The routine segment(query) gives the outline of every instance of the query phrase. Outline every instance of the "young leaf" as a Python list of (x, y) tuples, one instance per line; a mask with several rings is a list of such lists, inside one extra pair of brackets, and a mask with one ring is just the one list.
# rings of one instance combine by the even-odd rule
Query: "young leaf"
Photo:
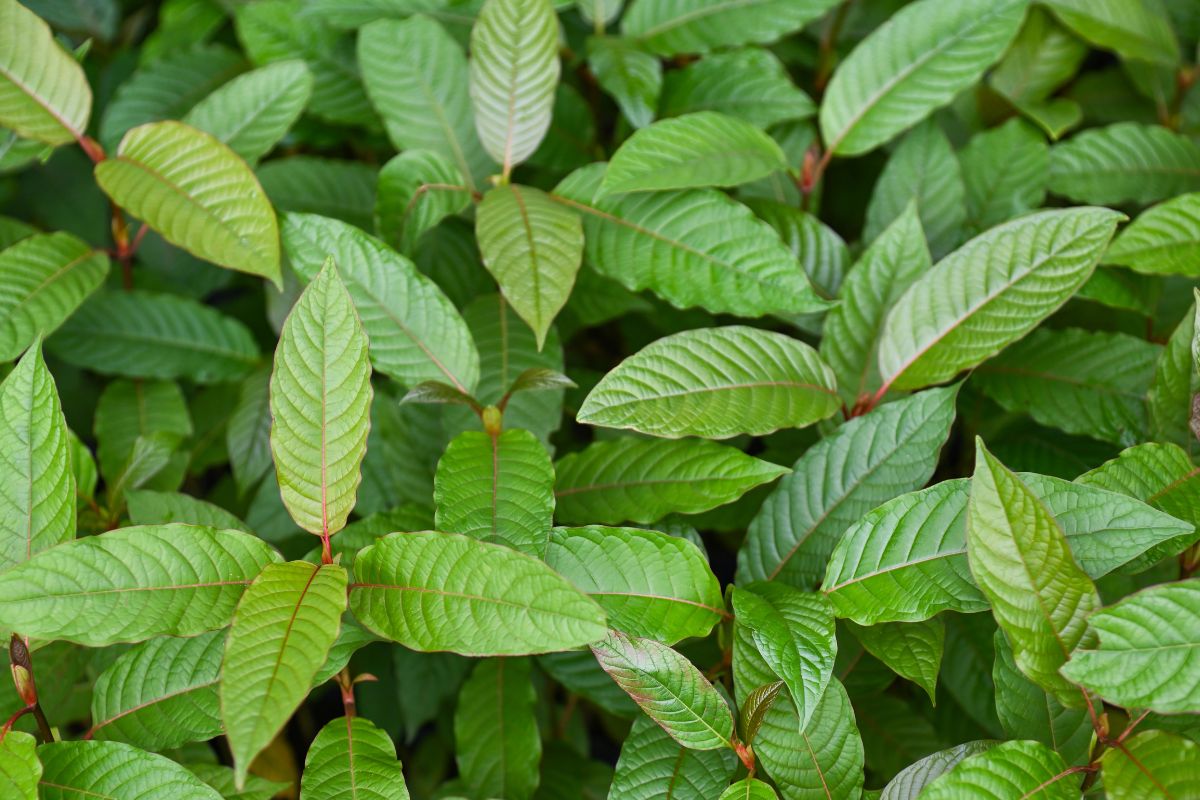
[(994, 741), (983, 740), (964, 743), (928, 756), (910, 765), (898, 773), (884, 788), (879, 796), (879, 800), (917, 800), (924, 788), (963, 760), (988, 750), (996, 744)]
[(374, 800), (409, 800), (401, 765), (396, 756), (395, 746), (388, 734), (363, 717), (342, 717), (330, 721), (318, 732), (306, 754), (300, 788), (300, 800), (325, 800), (362, 793)]
[(851, 624), (851, 630), (866, 650), (902, 677), (919, 685), (929, 697), (931, 703), (936, 705), (936, 683), (944, 651), (945, 635), (945, 625), (939, 617), (923, 621), (910, 623), (887, 623), (864, 627)]
[(1136, 202), (1142, 204), (1161, 201), (1186, 192), (1200, 190), (1200, 147), (1190, 139), (1161, 126), (1129, 122), (1122, 122), (1106, 127), (1087, 130), (1051, 148), (1048, 187), (1051, 192), (1078, 202), (1105, 204)]
[(355, 561), (355, 582), (350, 585), (350, 605), (357, 619), (370, 630), (418, 651), (447, 650), (465, 655), (521, 655), (572, 649), (603, 638), (605, 616), (601, 608), (541, 562), (503, 546), (481, 542), (463, 535), (427, 532), (393, 534), (360, 551)]
[(721, 440), (742, 433), (760, 435), (786, 427), (803, 427), (832, 415), (839, 407), (833, 374), (810, 346), (784, 335), (740, 325), (687, 331), (659, 339), (624, 361), (605, 376), (588, 395), (576, 417), (580, 423), (635, 430), (669, 439), (692, 435)]
[(1147, 61), (1172, 67), (1179, 61), (1179, 46), (1166, 15), (1154, 5), (1141, 2), (1124, 3), (1119, 0), (1045, 0), (1045, 4), (1065, 24), (1084, 39), (1101, 48), (1112, 50), (1124, 58)]
[(271, 430), (270, 441), (283, 500), (290, 514), (303, 529), (326, 538), (342, 529), (354, 504), (370, 421), (369, 416), (372, 393), (366, 335), (332, 258), (299, 298), (282, 328), (270, 385)]
[(983, 800), (1004, 800), (1020, 796), (1032, 800), (1077, 800), (1080, 780), (1076, 774), (1067, 772), (1065, 763), (1058, 754), (1039, 743), (1027, 741), (1010, 741), (1002, 743), (962, 760), (923, 789), (920, 796), (923, 800), (949, 800), (966, 796)]
[(1108, 249), (1103, 259), (1105, 263), (1122, 265), (1141, 273), (1195, 276), (1200, 274), (1197, 262), (1200, 257), (1200, 193), (1191, 193), (1175, 197), (1145, 211), (1121, 232)]
[(725, 748), (717, 750), (696, 750), (681, 746), (647, 715), (639, 714), (622, 746), (608, 796), (610, 800), (645, 800), (672, 796), (700, 800), (714, 797), (726, 787), (733, 775), (737, 759), (732, 750)]
[(622, 32), (657, 54), (667, 56), (682, 53), (698, 53), (751, 43), (769, 43), (817, 19), (836, 4), (836, 0), (751, 0), (732, 6), (722, 0), (634, 0), (622, 20)]
[(768, 784), (753, 778), (747, 778), (728, 787), (721, 795), (719, 800), (778, 800), (776, 793)]
[(274, 212), (258, 180), (235, 152), (212, 136), (183, 123), (167, 121), (142, 125), (126, 133), (114, 158), (105, 159), (95, 167), (96, 182), (112, 201), (163, 235), (166, 240), (214, 264), (267, 278), (281, 288), (278, 230)]
[(318, 566), (301, 561), (268, 565), (244, 593), (238, 605), (226, 643), (220, 676), (220, 708), (239, 786), (244, 782), (250, 763), (273, 740), (307, 694), (338, 633), (341, 617), (346, 605), (347, 572), (340, 565), (328, 564)]
[(417, 241), (423, 233), (434, 227), (444, 218), (464, 211), (472, 202), (467, 180), (451, 159), (440, 153), (428, 150), (408, 150), (389, 160), (380, 171), (375, 209), (375, 226), (387, 242), (401, 252), (411, 255), (415, 252)]
[(681, 69), (668, 71), (662, 87), (661, 114), (666, 118), (699, 111), (715, 111), (741, 118), (764, 129), (777, 123), (808, 118), (815, 114), (816, 106), (808, 95), (793, 84), (783, 63), (770, 50), (754, 47), (713, 54), (692, 63)]
[(1182, 798), (1200, 794), (1200, 745), (1190, 739), (1164, 731), (1148, 730), (1137, 734), (1124, 741), (1122, 747), (1106, 750), (1100, 760), (1106, 796), (1112, 800), (1136, 800), (1149, 797)]
[(535, 714), (536, 694), (531, 679), (531, 664), (528, 658), (497, 658), (480, 661), (460, 692), (454, 718), (454, 732), (459, 775), (475, 796), (511, 798), (515, 800), (529, 800), (538, 786), (542, 743)]
[(740, 704), (738, 727), (742, 741), (748, 745), (752, 745), (754, 739), (764, 720), (767, 713), (779, 698), (785, 686), (783, 680), (761, 685), (748, 693)]
[(36, 740), (30, 734), (9, 730), (0, 744), (0, 792), (13, 800), (38, 800), (38, 785), (42, 775), (43, 769), (36, 752)]
[(608, 37), (592, 37), (587, 42), (588, 64), (600, 86), (613, 97), (627, 120), (636, 128), (643, 128), (651, 124), (654, 119), (663, 80), (662, 64), (658, 58), (630, 44), (627, 40)]
[(164, 756), (147, 752), (124, 743), (92, 741), (58, 741), (39, 746), (37, 753), (43, 767), (39, 796), (46, 798), (120, 798), (124, 800), (154, 800), (169, 797), (173, 800), (221, 800), (221, 795), (184, 767)]

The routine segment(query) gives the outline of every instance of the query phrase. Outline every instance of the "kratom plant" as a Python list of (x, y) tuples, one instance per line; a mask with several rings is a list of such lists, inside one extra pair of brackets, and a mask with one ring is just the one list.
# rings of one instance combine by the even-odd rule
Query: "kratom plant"
[(1200, 280), (1200, 2), (1172, 0), (0, 0), (0, 622), (14, 678), (0, 692), (0, 797), (4, 800), (425, 800), (853, 800), (1200, 799), (1200, 352), (1194, 289)]

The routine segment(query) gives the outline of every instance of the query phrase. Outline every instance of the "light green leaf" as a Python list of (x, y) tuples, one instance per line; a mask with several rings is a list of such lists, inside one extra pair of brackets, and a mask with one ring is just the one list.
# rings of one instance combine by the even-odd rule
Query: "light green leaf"
[(70, 438), (54, 379), (43, 359), (38, 339), (0, 384), (0, 569), (27, 561), (33, 554), (74, 538), (76, 527), (76, 475), (71, 469), (72, 453)]
[(256, 173), (270, 200), (279, 212), (298, 212), (316, 214), (341, 220), (365, 230), (372, 229), (379, 168), (361, 162), (312, 156), (299, 155), (269, 160), (257, 169)]
[(43, 770), (36, 751), (36, 741), (32, 735), (18, 731), (9, 731), (0, 743), (0, 789), (6, 797), (15, 800), (38, 800), (38, 786)]
[(1200, 258), (1200, 193), (1190, 193), (1173, 198), (1142, 213), (1115, 238), (1104, 257), (1104, 263), (1123, 265), (1141, 273), (1198, 276), (1200, 272), (1197, 262)]
[(851, 625), (851, 630), (867, 652), (877, 658), (900, 676), (917, 684), (926, 692), (932, 704), (936, 705), (936, 685), (945, 645), (945, 626), (941, 618), (935, 618), (918, 622), (893, 622), (867, 626)]
[(1078, 800), (1080, 779), (1077, 774), (1065, 773), (1066, 765), (1058, 754), (1040, 743), (1029, 741), (1008, 741), (997, 745), (963, 760), (924, 788), (920, 795), (921, 800), (948, 800), (969, 797), (981, 800), (1007, 800), (1020, 797), (1030, 800)]
[(744, 0), (735, 4), (722, 0), (634, 0), (622, 20), (622, 32), (659, 55), (703, 52), (752, 43), (770, 43), (820, 17), (836, 4), (836, 0)]
[(965, 759), (988, 750), (997, 743), (985, 740), (967, 742), (928, 756), (900, 771), (884, 788), (878, 800), (917, 800), (924, 787)]
[(18, 135), (51, 145), (65, 144), (83, 135), (88, 124), (92, 103), (92, 94), (83, 70), (79, 63), (55, 41), (50, 27), (31, 11), (15, 0), (0, 0), (0, 124), (15, 131)]
[(1152, 797), (1171, 798), (1183, 798), (1200, 795), (1200, 744), (1187, 738), (1163, 731), (1149, 730), (1137, 734), (1124, 741), (1122, 747), (1107, 750), (1100, 759), (1105, 793), (1110, 800), (1139, 800)]
[(103, 672), (96, 681), (91, 703), (92, 726), (86, 737), (90, 739), (123, 741), (155, 752), (179, 747), (189, 742), (205, 741), (223, 733), (217, 687), (226, 635), (225, 631), (215, 631), (191, 638), (164, 637), (152, 639), (128, 651)]
[(592, 164), (571, 174), (556, 188), (552, 198), (579, 212), (583, 217), (586, 259), (598, 271), (634, 291), (649, 289), (677, 308), (699, 307), (714, 312), (758, 317), (770, 313), (803, 313), (823, 310), (829, 305), (816, 296), (790, 250), (747, 208), (716, 189), (607, 195), (599, 191), (606, 169), (603, 164)]
[(626, 119), (636, 128), (647, 127), (654, 119), (663, 82), (662, 62), (656, 57), (640, 49), (623, 39), (608, 37), (592, 37), (587, 41), (588, 65), (600, 86), (616, 101)]
[(0, 359), (8, 360), (16, 357), (40, 334), (47, 335), (57, 329), (96, 288), (102, 284), (109, 271), (108, 258), (71, 234), (61, 232), (49, 234), (34, 234), (0, 252)]
[(1062, 22), (1087, 41), (1099, 47), (1113, 51), (1125, 59), (1148, 61), (1173, 67), (1180, 59), (1179, 45), (1172, 31), (1169, 18), (1159, 10), (1158, 5), (1141, 0), (1041, 0)]
[(268, 564), (241, 597), (227, 638), (220, 676), (220, 708), (239, 785), (243, 783), (252, 760), (273, 740), (307, 694), (338, 633), (341, 616), (346, 606), (347, 570), (336, 564), (315, 565), (305, 562)]
[(776, 793), (768, 784), (753, 778), (747, 778), (728, 787), (721, 795), (719, 800), (778, 800)]
[(1146, 443), (1125, 450), (1116, 458), (1078, 477), (1077, 482), (1107, 489), (1139, 499), (1193, 525), (1200, 525), (1200, 468), (1195, 467), (1184, 450), (1174, 444)]
[[(539, 350), (544, 344), (549, 327), (569, 296), (582, 260), (584, 239), (581, 221), (576, 213), (564, 205), (553, 202), (550, 196), (538, 189), (510, 184), (488, 191), (477, 211), (476, 234), (484, 265), (496, 280), (504, 296), (518, 314), (535, 331)], [(512, 0), (522, 2), (545, 2), (549, 0)], [(490, 2), (506, 2), (510, 0), (490, 0)]]
[(565, 456), (555, 464), (556, 517), (563, 522), (617, 524), (628, 521), (644, 524), (656, 522), (671, 513), (700, 513), (736, 500), (752, 488), (767, 483), (787, 473), (788, 469), (747, 455), (739, 449), (704, 440), (673, 441), (627, 437), (593, 443), (582, 451)]
[(115, 203), (163, 235), (166, 240), (211, 263), (267, 278), (281, 287), (278, 229), (273, 209), (256, 177), (240, 157), (214, 137), (180, 122), (166, 121), (142, 125), (126, 133), (115, 156), (95, 166), (96, 182)]
[(1048, 187), (1051, 192), (1078, 202), (1101, 204), (1118, 204), (1132, 201), (1143, 204), (1161, 201), (1186, 192), (1200, 190), (1200, 146), (1187, 137), (1160, 126), (1133, 122), (1121, 122), (1107, 127), (1087, 130), (1051, 147)]
[(715, 111), (741, 118), (763, 129), (784, 121), (806, 119), (816, 114), (816, 106), (808, 95), (794, 85), (783, 64), (771, 51), (762, 48), (750, 47), (732, 51), (713, 54), (692, 63), (681, 69), (668, 71), (662, 89), (661, 114), (667, 117), (702, 111)]
[(643, 711), (680, 744), (690, 749), (705, 750), (730, 747), (733, 734), (733, 717), (724, 699), (691, 662), (670, 648), (654, 640), (628, 636), (617, 631), (610, 631), (608, 637), (592, 645), (592, 650), (600, 664), (616, 683), (630, 695)]
[(215, 137), (248, 163), (252, 165), (274, 148), (300, 116), (311, 96), (313, 84), (312, 76), (302, 61), (280, 61), (239, 76), (215, 91), (191, 109), (182, 121)]
[(545, 554), (552, 524), (555, 500), (553, 467), (545, 447), (528, 431), (510, 428), (496, 436), (476, 431), (464, 432), (451, 441), (438, 463), (434, 481), (434, 500), (436, 511), (436, 528), (441, 531), (465, 534), (476, 539), (501, 544), (541, 559)]
[(327, 538), (343, 527), (355, 501), (370, 422), (369, 415), (372, 393), (365, 332), (332, 258), (298, 299), (283, 327), (276, 352), (270, 386), (271, 429), (270, 442), (284, 504), (299, 527)]
[(164, 756), (147, 752), (124, 743), (92, 741), (61, 741), (38, 746), (37, 754), (43, 765), (39, 796), (48, 800), (89, 800), (93, 798), (118, 798), (122, 800), (158, 800), (169, 797), (173, 800), (221, 800), (221, 795), (184, 767)]
[(709, 800), (726, 787), (733, 775), (737, 760), (732, 750), (725, 748), (705, 751), (689, 749), (680, 745), (649, 717), (639, 714), (622, 746), (608, 796), (609, 800), (657, 800), (666, 796), (682, 800)]
[(1016, 117), (999, 127), (976, 134), (959, 155), (966, 190), (967, 220), (973, 231), (980, 232), (1033, 210), (1044, 204), (1049, 163), (1049, 149), (1042, 134), (1029, 124)]
[(482, 661), (476, 666), (460, 692), (454, 717), (455, 748), (459, 774), (474, 796), (510, 798), (514, 800), (529, 800), (538, 786), (542, 744), (536, 716), (536, 694), (531, 678), (531, 661), (526, 658), (496, 658)]
[[(167, 446), (168, 455), (186, 438), (192, 435), (193, 427), (182, 390), (173, 382), (116, 380), (109, 383), (100, 395), (94, 419), (94, 431), (98, 442), (97, 455), (101, 473), (108, 484), (114, 483), (127, 466), (138, 439), (148, 440), (157, 439)], [(172, 464), (163, 474), (161, 481), (171, 489), (177, 488), (183, 469)]]
[(1022, 337), (1065, 302), (1087, 280), (1122, 215), (1108, 209), (1080, 208), (1039, 212), (996, 227), (968, 242), (917, 279), (895, 304), (886, 321), (880, 348), (880, 369), (886, 385), (909, 390), (950, 379), (960, 371), (978, 364)]
[(748, 529), (746, 540), (738, 554), (738, 583), (756, 580), (778, 580), (806, 589), (815, 588), (824, 573), (830, 553), (845, 530), (869, 510), (898, 495), (922, 487), (932, 475), (954, 419), (957, 387), (930, 390), (879, 408), (866, 415), (852, 419), (805, 452), (766, 499)]
[(388, 734), (363, 717), (342, 717), (330, 721), (318, 733), (309, 748), (305, 760), (300, 789), (301, 800), (332, 800), (362, 793), (373, 800), (409, 800), (401, 765), (396, 756), (395, 746)]
[(786, 427), (804, 427), (834, 414), (840, 405), (832, 372), (808, 345), (784, 335), (742, 326), (689, 330), (659, 339), (626, 359), (604, 377), (588, 395), (576, 417), (582, 423), (617, 428), (627, 428), (670, 439), (693, 435), (722, 440), (741, 433), (761, 435)]
[(547, 565), (598, 603), (607, 614), (609, 626), (631, 635), (655, 639), (670, 645), (689, 637), (704, 638), (722, 618), (727, 617), (719, 583), (710, 568), (703, 552), (690, 542), (658, 531), (589, 526), (577, 528), (558, 528), (553, 531), (545, 558)]
[(601, 608), (538, 560), (500, 545), (485, 543), (460, 535), (431, 532), (395, 533), (360, 551), (355, 561), (356, 582), (351, 584), (350, 605), (357, 619), (368, 628), (411, 649), (422, 651), (448, 650), (466, 655), (520, 655), (564, 650), (595, 642), (604, 636), (604, 614)]
[(408, 150), (389, 160), (380, 171), (375, 210), (376, 228), (388, 243), (401, 252), (412, 255), (421, 234), (433, 228), (444, 218), (464, 211), (471, 203), (469, 184), (463, 174), (446, 155), (430, 150)]
[(469, 91), (475, 114), (476, 129), (484, 148), (501, 167), (505, 176), (537, 150), (550, 125), (556, 87), (562, 70), (558, 55), (558, 22), (551, 0), (486, 0), (472, 29)]
[(383, 245), (380, 241), (347, 224), (319, 216), (293, 213), (285, 216), (283, 230), (284, 243), (290, 263), (305, 280), (315, 280), (327, 256), (333, 258), (369, 340), (373, 367), (409, 387), (426, 380), (441, 380), (464, 392), (474, 391), (479, 373), (478, 355), (462, 317), (434, 282), (417, 271), (412, 262)]
[(742, 119), (713, 111), (701, 111), (660, 121), (631, 135), (614, 154), (606, 171), (601, 188), (602, 193), (616, 193), (694, 188), (736, 186), (763, 178), (777, 171), (788, 169), (787, 159), (779, 145), (767, 134)]
[(0, 574), (0, 617), (3, 627), (37, 639), (61, 639), (91, 646), (140, 641), (161, 635), (190, 636), (226, 626), (246, 586), (268, 564), (278, 560), (279, 556), (258, 538), (241, 532), (172, 524), (159, 526), (129, 527), (62, 544)]
[(1059, 675), (1059, 668), (1068, 661), (1075, 646), (1088, 643), (1085, 619), (1101, 602), (1089, 577), (1075, 562), (1062, 529), (1043, 502), (1016, 476), (989, 453), (979, 439), (967, 517), (968, 562), (975, 581), (992, 605), (993, 614), (1011, 644), (1016, 665), (1032, 680), (1068, 707), (1077, 707), (1084, 701), (1077, 688)]
[(974, 84), (986, 69), (1002, 55), (1019, 30), (1027, 5), (1026, 0), (966, 0), (948, 5), (937, 0), (920, 0), (900, 10), (859, 44), (837, 68), (825, 94), (820, 113), (821, 132), (828, 150), (838, 155), (854, 155), (870, 151), (949, 102), (961, 91)]
[(747, 201), (753, 211), (773, 228), (800, 263), (813, 286), (823, 297), (836, 295), (851, 265), (849, 251), (843, 239), (838, 234), (815, 215), (798, 208), (772, 200), (760, 198), (752, 198)]
[(130, 522), (135, 525), (153, 525), (177, 522), (216, 528), (251, 532), (245, 524), (233, 514), (220, 506), (182, 493), (147, 490), (130, 490), (125, 495)]
[[(1200, 578), (1149, 588), (1094, 613), (1088, 619), (1089, 629), (1100, 637), (1093, 649), (1078, 649), (1061, 671), (1066, 678), (1095, 692), (1108, 701), (1127, 708), (1149, 709), (1163, 713), (1200, 712)], [(1090, 648), (1086, 640), (1081, 647)]]

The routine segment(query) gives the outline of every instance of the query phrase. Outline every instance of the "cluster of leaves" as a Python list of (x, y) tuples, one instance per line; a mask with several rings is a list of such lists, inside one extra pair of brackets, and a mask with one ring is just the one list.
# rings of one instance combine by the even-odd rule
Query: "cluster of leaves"
[(0, 797), (19, 799), (412, 798), (790, 800), (1200, 798), (1200, 467), (1200, 337), (1192, 288), (1200, 278), (1200, 88), (1194, 88), (1200, 5), (1190, 0), (421, 0), (0, 0), (0, 629), (9, 635), (13, 685), (0, 691)]

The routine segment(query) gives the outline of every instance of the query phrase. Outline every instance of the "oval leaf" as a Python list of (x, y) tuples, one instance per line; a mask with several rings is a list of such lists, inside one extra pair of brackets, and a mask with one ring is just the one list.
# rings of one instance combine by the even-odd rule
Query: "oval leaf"
[(300, 788), (301, 800), (328, 800), (363, 793), (375, 800), (410, 800), (404, 780), (401, 763), (397, 760), (395, 746), (387, 733), (362, 717), (342, 717), (330, 721), (318, 732), (306, 754)]

